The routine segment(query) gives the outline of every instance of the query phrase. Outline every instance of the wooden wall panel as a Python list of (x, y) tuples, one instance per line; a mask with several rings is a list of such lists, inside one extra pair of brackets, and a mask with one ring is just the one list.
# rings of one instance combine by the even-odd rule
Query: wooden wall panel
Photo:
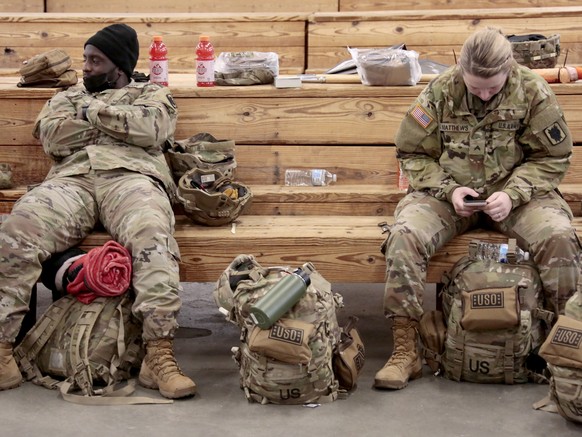
[(44, 0), (3, 0), (0, 3), (0, 13), (7, 12), (25, 12), (29, 13), (40, 12), (45, 12)]
[(316, 14), (312, 16), (308, 25), (307, 72), (322, 72), (351, 57), (346, 47), (368, 48), (373, 47), (387, 47), (397, 44), (404, 43), (408, 49), (417, 51), (422, 59), (429, 59), (449, 65), (454, 64), (453, 50), (458, 56), (462, 45), (468, 36), (477, 30), (489, 26), (499, 27), (507, 34), (522, 34), (537, 33), (546, 35), (559, 34), (562, 51), (558, 62), (563, 62), (568, 51), (567, 63), (574, 65), (582, 64), (582, 7), (564, 7), (562, 8), (532, 8), (528, 10), (508, 9), (503, 10), (407, 11), (356, 13)]
[(551, 6), (555, 7), (570, 6), (575, 2), (571, 0), (555, 0), (551, 1), (545, 0), (514, 0), (510, 1), (496, 0), (412, 0), (402, 2), (391, 0), (377, 0), (373, 1), (365, 0), (339, 0), (339, 12), (369, 11), (389, 11), (400, 10), (451, 9), (487, 9), (545, 7)]
[(81, 69), (83, 46), (87, 39), (100, 29), (114, 22), (123, 22), (133, 27), (138, 34), (140, 42), (140, 55), (137, 70), (148, 72), (148, 47), (154, 35), (162, 35), (168, 47), (171, 72), (194, 72), (195, 47), (200, 34), (209, 34), (217, 55), (223, 51), (272, 51), (278, 53), (281, 73), (294, 74), (303, 73), (305, 64), (305, 16), (294, 14), (273, 15), (255, 14), (236, 15), (197, 14), (149, 15), (145, 16), (104, 14), (85, 16), (66, 14), (47, 14), (29, 15), (5, 14), (0, 16), (0, 46), (5, 48), (0, 58), (0, 68), (17, 70), (23, 61), (38, 53), (57, 47), (65, 49), (73, 60), (75, 69)]
[(47, 12), (60, 12), (89, 13), (106, 11), (110, 12), (131, 13), (135, 12), (140, 13), (158, 12), (163, 13), (217, 13), (260, 12), (334, 12), (338, 11), (338, 0), (313, 0), (305, 1), (271, 0), (267, 1), (263, 0), (175, 0), (168, 2), (162, 2), (154, 0), (102, 0), (98, 2), (87, 2), (64, 0), (47, 0)]

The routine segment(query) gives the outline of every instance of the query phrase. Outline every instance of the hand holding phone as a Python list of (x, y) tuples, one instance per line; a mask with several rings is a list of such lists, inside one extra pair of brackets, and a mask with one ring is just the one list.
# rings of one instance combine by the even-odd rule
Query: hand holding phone
[(465, 206), (476, 207), (484, 207), (488, 204), (486, 200), (476, 199), (473, 197), (468, 195), (464, 197), (463, 201)]

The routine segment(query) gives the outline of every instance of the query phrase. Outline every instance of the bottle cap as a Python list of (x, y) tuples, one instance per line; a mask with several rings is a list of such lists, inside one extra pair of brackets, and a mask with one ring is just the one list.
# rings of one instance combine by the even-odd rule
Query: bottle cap
[(163, 40), (163, 37), (159, 35), (157, 35), (153, 37), (153, 41), (158, 42), (159, 42)]
[(211, 38), (207, 35), (200, 35), (199, 37), (199, 41), (209, 41), (210, 39)]

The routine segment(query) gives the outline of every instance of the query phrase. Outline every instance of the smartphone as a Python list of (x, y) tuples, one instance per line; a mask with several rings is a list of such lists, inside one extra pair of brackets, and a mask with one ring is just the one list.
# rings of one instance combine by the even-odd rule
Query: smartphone
[(468, 195), (464, 197), (464, 204), (468, 206), (479, 207), (483, 207), (487, 205), (487, 204), (486, 200), (476, 199), (471, 196)]

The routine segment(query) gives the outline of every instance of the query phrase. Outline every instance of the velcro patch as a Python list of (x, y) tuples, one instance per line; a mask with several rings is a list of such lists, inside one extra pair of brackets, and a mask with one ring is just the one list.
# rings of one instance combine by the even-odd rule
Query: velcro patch
[(546, 136), (552, 145), (556, 145), (562, 142), (566, 137), (565, 133), (557, 121), (551, 125), (543, 130)]
[(423, 107), (418, 104), (417, 104), (411, 112), (412, 117), (424, 128), (428, 127), (434, 119), (427, 113)]

